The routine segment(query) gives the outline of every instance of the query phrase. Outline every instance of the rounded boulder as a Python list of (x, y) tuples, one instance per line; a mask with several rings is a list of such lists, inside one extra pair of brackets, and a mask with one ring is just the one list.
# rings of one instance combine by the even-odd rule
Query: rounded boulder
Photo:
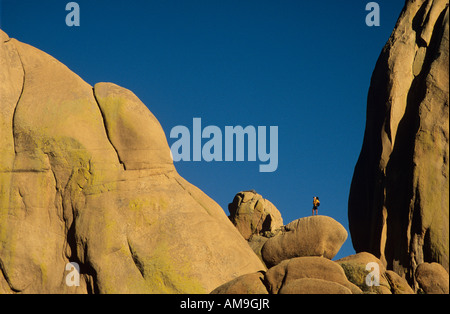
[(332, 259), (337, 253), (347, 238), (348, 234), (345, 228), (338, 222), (332, 218), (327, 216), (312, 216), (295, 220), (284, 227), (283, 231), (267, 241), (262, 248), (262, 257), (264, 261), (269, 268), (280, 263), (281, 261), (297, 257), (312, 256), (317, 256)]

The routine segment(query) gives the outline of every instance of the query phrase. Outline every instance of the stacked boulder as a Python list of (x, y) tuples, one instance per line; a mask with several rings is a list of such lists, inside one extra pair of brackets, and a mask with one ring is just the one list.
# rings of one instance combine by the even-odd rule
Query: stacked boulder
[(348, 234), (344, 227), (332, 218), (325, 216), (318, 216), (301, 218), (286, 225), (282, 224), (281, 214), (273, 204), (252, 190), (238, 193), (230, 205), (229, 203), (230, 219), (267, 267), (267, 271), (262, 271), (241, 276), (213, 290), (213, 294), (286, 294), (309, 293), (342, 294), (362, 293), (361, 289), (347, 279), (344, 269), (331, 260), (337, 253), (347, 238)]
[[(407, 281), (391, 270), (386, 270), (385, 265), (376, 257), (370, 253), (364, 252), (345, 257), (336, 261), (332, 261), (348, 237), (347, 230), (338, 222), (329, 216), (313, 216), (301, 218), (293, 221), (286, 225), (279, 225), (282, 219), (278, 219), (278, 224), (264, 224), (258, 223), (265, 220), (276, 221), (272, 217), (282, 217), (274, 205), (253, 190), (238, 193), (229, 207), (230, 213), (229, 218), (238, 229), (266, 266), (267, 270), (241, 276), (214, 289), (211, 293), (216, 294), (359, 294), (363, 293), (372, 294), (413, 294), (414, 290), (409, 286)], [(423, 292), (440, 291), (448, 290), (448, 283), (431, 284), (433, 276), (438, 272), (433, 265), (428, 265), (423, 272)], [(368, 269), (368, 265), (376, 265), (377, 277), (376, 282), (367, 282), (371, 272), (376, 269)], [(271, 204), (266, 207), (258, 204)]]

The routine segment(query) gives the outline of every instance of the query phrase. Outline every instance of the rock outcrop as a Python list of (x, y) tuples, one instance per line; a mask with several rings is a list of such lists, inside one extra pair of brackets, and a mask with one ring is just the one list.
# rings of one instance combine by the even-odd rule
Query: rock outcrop
[[(342, 268), (336, 263), (324, 257), (299, 257), (282, 261), (281, 263), (269, 269), (266, 274), (266, 279), (268, 288), (271, 293), (279, 293), (291, 283), (299, 279), (318, 279), (324, 281), (316, 287), (316, 291), (320, 291), (323, 283), (324, 292), (329, 290), (328, 282), (332, 282), (348, 289), (349, 291), (344, 290), (345, 293), (361, 293), (360, 289), (349, 281), (348, 280)], [(288, 291), (292, 291), (296, 293), (300, 293), (300, 287), (304, 287), (305, 283), (296, 282), (295, 286), (291, 286)], [(312, 283), (308, 283), (309, 287)]]
[[(0, 177), (0, 293), (207, 293), (218, 286), (242, 275), (266, 269), (227, 217), (219, 205), (177, 173), (170, 157), (170, 150), (159, 122), (146, 107), (131, 91), (110, 83), (100, 83), (93, 88), (65, 66), (44, 52), (9, 37), (0, 30)], [(70, 262), (78, 263), (80, 270), (79, 285), (67, 285), (68, 272), (65, 266)]]
[(447, 0), (407, 1), (393, 32), (382, 52), (374, 70), (368, 95), (366, 127), (362, 149), (354, 172), (349, 199), (349, 226), (354, 247), (357, 252), (370, 252), (386, 264), (387, 268), (407, 278), (410, 284), (414, 284), (416, 267), (423, 262), (438, 262), (448, 271), (449, 267), (449, 47), (449, 9)]
[[(260, 235), (252, 235), (251, 239), (258, 239), (258, 246), (262, 245), (261, 257), (269, 269), (265, 272), (251, 273), (240, 277), (216, 288), (212, 293), (217, 294), (230, 294), (234, 293), (251, 294), (260, 294), (264, 293), (277, 294), (357, 294), (364, 293), (358, 286), (351, 282), (352, 277), (348, 276), (340, 264), (331, 260), (338, 252), (347, 237), (347, 232), (343, 226), (331, 217), (323, 216), (312, 216), (298, 219), (284, 226), (277, 228), (277, 232), (269, 237), (264, 237)], [(242, 220), (241, 228), (246, 231), (250, 226), (245, 226)], [(244, 220), (248, 225), (252, 220)], [(250, 246), (255, 242), (249, 241)]]
[(264, 263), (261, 252), (262, 248), (269, 238), (270, 238), (281, 232), (283, 225), (283, 220), (281, 214), (275, 206), (268, 200), (264, 198), (254, 190), (247, 191), (243, 191), (236, 194), (232, 202), (227, 205), (230, 213), (229, 218), (241, 234), (248, 242), (249, 245), (261, 261)]
[(449, 294), (449, 275), (445, 269), (440, 264), (436, 263), (426, 263), (426, 262), (419, 265), (418, 266), (415, 274), (417, 282), (419, 286), (419, 293), (434, 294)]

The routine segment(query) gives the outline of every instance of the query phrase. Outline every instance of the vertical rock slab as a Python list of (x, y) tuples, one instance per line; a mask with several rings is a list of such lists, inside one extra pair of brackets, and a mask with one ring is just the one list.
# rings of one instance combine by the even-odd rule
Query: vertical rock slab
[(448, 270), (449, 266), (448, 252), (449, 248), (449, 93), (449, 41), (448, 0), (421, 0), (417, 1), (407, 1), (391, 36), (382, 51), (374, 70), (368, 95), (366, 127), (362, 149), (354, 172), (349, 199), (349, 224), (354, 247), (357, 252), (367, 251), (378, 257), (391, 269), (414, 282), (414, 271), (418, 264), (425, 262), (438, 262)]

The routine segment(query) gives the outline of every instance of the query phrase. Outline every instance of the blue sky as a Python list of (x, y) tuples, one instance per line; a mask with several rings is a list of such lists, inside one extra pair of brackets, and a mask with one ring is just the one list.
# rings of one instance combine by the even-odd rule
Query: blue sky
[[(272, 202), (280, 210), (285, 223), (311, 214), (312, 196), (320, 196), (319, 214), (331, 216), (348, 228), (347, 205), (349, 190), (354, 168), (361, 148), (365, 124), (366, 101), (371, 75), (380, 52), (389, 37), (404, 4), (404, 0), (377, 0), (380, 7), (380, 27), (368, 27), (365, 22), (367, 1), (233, 0), (80, 0), (80, 27), (69, 27), (65, 24), (67, 0), (0, 0), (0, 26), (9, 36), (32, 45), (57, 58), (91, 85), (100, 82), (112, 82), (132, 90), (148, 107), (159, 120), (171, 145), (177, 140), (169, 138), (171, 129), (178, 125), (184, 125), (192, 131), (193, 118), (201, 118), (203, 127), (214, 124), (223, 131), (226, 126), (278, 126), (278, 169), (273, 173), (259, 173), (260, 162), (178, 162), (175, 166), (181, 175), (209, 195), (228, 213), (227, 206), (238, 191), (254, 189)], [(354, 254), (350, 236), (336, 258)]]

